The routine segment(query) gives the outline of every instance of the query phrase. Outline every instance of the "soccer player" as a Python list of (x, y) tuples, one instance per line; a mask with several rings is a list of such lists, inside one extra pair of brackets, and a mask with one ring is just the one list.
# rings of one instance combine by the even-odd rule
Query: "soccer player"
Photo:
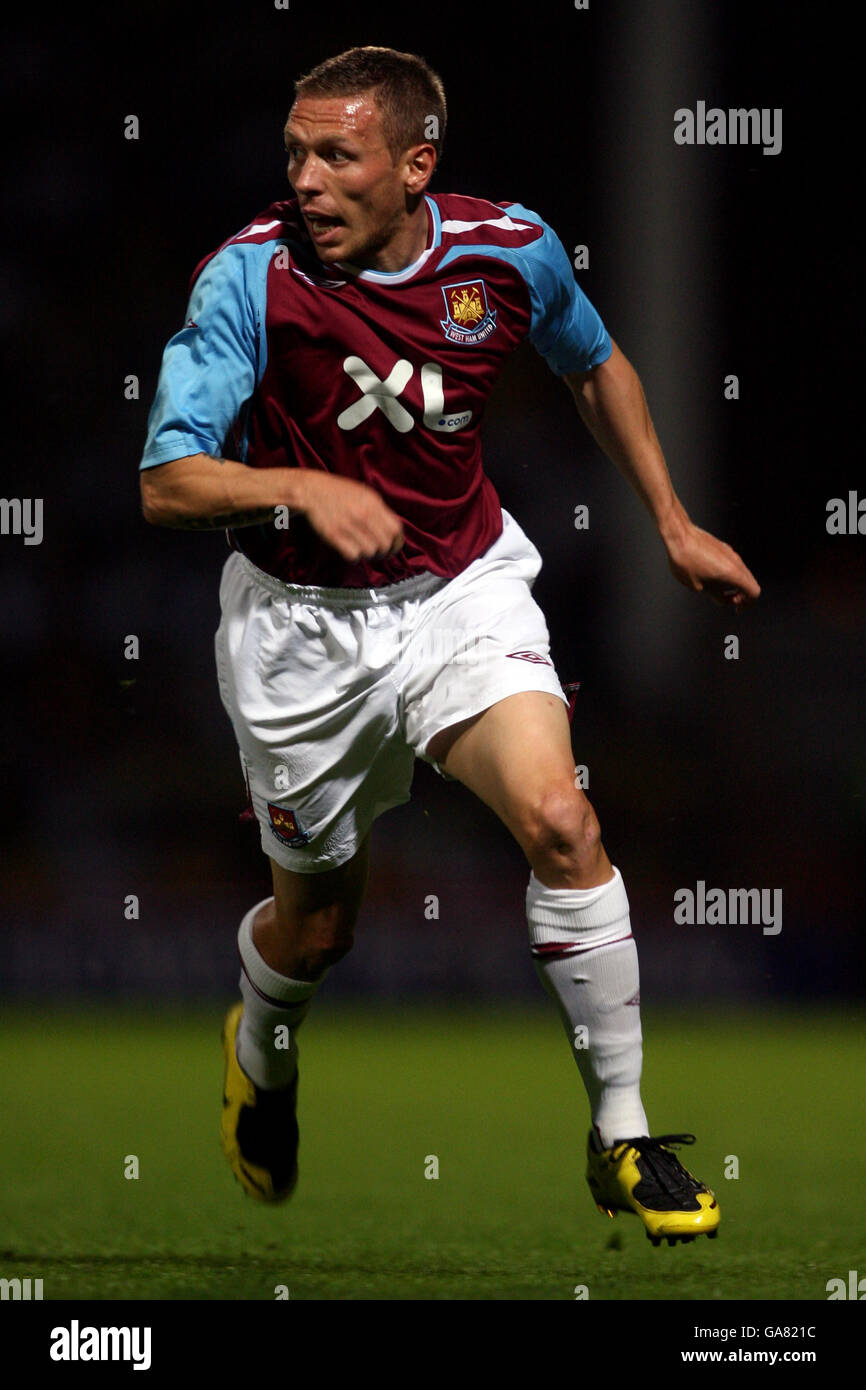
[(216, 650), (220, 687), (272, 872), (273, 894), (247, 912), (239, 928), (242, 1000), (226, 1018), (222, 1142), (234, 1174), (249, 1195), (273, 1203), (288, 1197), (297, 1183), (297, 1032), (326, 973), (349, 949), (367, 878), (370, 828), (378, 815), (407, 800), (416, 756), (463, 783), (496, 813), (516, 838), (530, 865), (526, 910), (533, 961), (565, 1024), (590, 1101), (587, 1180), (601, 1210), (637, 1212), (654, 1243), (716, 1234), (720, 1214), (713, 1193), (684, 1169), (673, 1148), (693, 1135), (651, 1135), (640, 1094), (642, 1051), (637, 957), (623, 878), (606, 856), (594, 810), (576, 784), (566, 698), (551, 660), (547, 622), (530, 594), (542, 557), (501, 503), (483, 470), (479, 433), (485, 405), (508, 354), (527, 337), (573, 394), (580, 416), (651, 512), (676, 579), (736, 607), (758, 597), (759, 586), (736, 552), (693, 524), (674, 492), (638, 377), (577, 285), (563, 245), (539, 215), (522, 205), (427, 191), (446, 135), (446, 103), (441, 81), (421, 57), (365, 46), (325, 61), (299, 81), (284, 133), (293, 198), (274, 203), (196, 267), (185, 325), (167, 345), (140, 469), (144, 515), (150, 523), (183, 528), (227, 528), (231, 551), (223, 571)]

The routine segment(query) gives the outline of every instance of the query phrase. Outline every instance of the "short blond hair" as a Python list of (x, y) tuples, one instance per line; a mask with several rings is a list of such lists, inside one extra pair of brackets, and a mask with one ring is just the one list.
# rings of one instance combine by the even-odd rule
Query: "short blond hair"
[(350, 49), (324, 61), (296, 81), (296, 96), (351, 96), (372, 90), (381, 113), (384, 139), (394, 162), (411, 146), (427, 143), (436, 149), (437, 164), (441, 158), (447, 117), (444, 88), (441, 79), (420, 56), (385, 47), (365, 46)]

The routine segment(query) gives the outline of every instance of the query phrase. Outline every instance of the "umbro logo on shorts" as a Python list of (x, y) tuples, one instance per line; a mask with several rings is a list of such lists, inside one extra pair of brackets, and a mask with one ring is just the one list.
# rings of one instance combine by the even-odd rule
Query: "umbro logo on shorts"
[(506, 654), (508, 657), (525, 660), (535, 664), (553, 665), (550, 661), (539, 654), (532, 651), (525, 650)]
[(267, 803), (271, 830), (280, 842), (292, 848), (299, 848), (307, 844), (311, 837), (310, 832), (304, 831), (300, 828), (295, 812), (289, 808), (276, 806), (271, 803)]

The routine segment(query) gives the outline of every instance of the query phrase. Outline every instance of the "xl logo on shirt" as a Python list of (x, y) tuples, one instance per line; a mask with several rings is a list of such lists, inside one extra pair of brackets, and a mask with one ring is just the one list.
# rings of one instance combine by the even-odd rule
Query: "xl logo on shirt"
[[(407, 433), (415, 426), (415, 419), (398, 399), (413, 376), (414, 366), (406, 359), (399, 359), (387, 377), (382, 381), (361, 357), (349, 356), (343, 362), (343, 369), (361, 390), (362, 396), (338, 415), (337, 424), (344, 431), (351, 431), (379, 409), (398, 432)], [(464, 428), (472, 418), (472, 410), (445, 413), (444, 391), (441, 366), (428, 362), (421, 365), (420, 376), (424, 408), (423, 425), (437, 432), (454, 432)]]

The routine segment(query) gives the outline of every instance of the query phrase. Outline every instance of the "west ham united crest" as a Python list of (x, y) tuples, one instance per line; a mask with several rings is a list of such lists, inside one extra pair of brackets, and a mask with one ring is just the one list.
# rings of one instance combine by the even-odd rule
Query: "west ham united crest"
[(468, 344), (482, 343), (495, 330), (497, 311), (489, 308), (487, 300), (486, 287), (482, 278), (441, 287), (445, 302), (447, 318), (439, 321), (448, 341)]
[(310, 832), (303, 831), (298, 824), (297, 818), (293, 810), (267, 803), (272, 832), (281, 843), (293, 848), (299, 848), (307, 844), (311, 837)]

